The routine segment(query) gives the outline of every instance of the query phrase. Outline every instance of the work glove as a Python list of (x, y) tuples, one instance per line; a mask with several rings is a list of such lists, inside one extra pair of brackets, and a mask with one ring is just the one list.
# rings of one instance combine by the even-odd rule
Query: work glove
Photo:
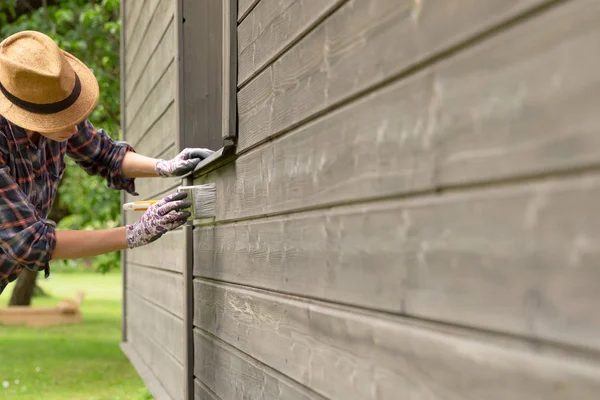
[(199, 162), (213, 154), (214, 151), (204, 148), (187, 148), (182, 151), (174, 158), (170, 160), (159, 159), (155, 165), (155, 170), (160, 177), (172, 177), (181, 176), (193, 170)]
[(149, 207), (141, 217), (140, 220), (131, 225), (126, 225), (126, 239), (129, 248), (134, 248), (148, 244), (156, 240), (168, 231), (175, 229), (184, 224), (189, 216), (191, 215), (189, 211), (180, 211), (191, 206), (190, 200), (182, 200), (187, 196), (187, 192), (180, 192), (167, 196), (158, 202)]

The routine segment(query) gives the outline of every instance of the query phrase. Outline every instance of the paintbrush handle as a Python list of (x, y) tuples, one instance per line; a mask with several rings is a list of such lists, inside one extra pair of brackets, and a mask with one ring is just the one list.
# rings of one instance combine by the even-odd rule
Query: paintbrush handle
[(158, 202), (160, 200), (148, 200), (144, 201), (137, 201), (126, 203), (123, 206), (123, 210), (126, 211), (145, 211), (152, 205)]

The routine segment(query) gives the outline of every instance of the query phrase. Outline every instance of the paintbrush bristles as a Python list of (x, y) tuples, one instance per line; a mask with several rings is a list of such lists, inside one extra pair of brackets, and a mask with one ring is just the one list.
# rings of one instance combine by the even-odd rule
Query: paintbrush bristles
[(178, 188), (178, 192), (187, 192), (188, 194), (187, 198), (192, 204), (189, 210), (191, 214), (191, 219), (214, 218), (216, 214), (216, 186), (213, 182), (209, 184), (206, 184), (190, 186), (181, 186)]

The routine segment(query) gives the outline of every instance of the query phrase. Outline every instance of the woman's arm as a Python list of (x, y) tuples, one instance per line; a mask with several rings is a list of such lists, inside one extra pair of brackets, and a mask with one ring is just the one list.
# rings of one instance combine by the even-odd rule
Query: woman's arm
[(203, 148), (186, 148), (172, 159), (168, 160), (159, 159), (137, 154), (133, 147), (125, 143), (119, 143), (113, 140), (104, 130), (95, 128), (88, 119), (79, 125), (79, 131), (68, 140), (68, 154), (88, 173), (92, 175), (101, 175), (107, 179), (110, 187), (117, 189), (127, 189), (131, 194), (134, 190), (132, 180), (139, 177), (169, 177), (180, 176), (192, 171), (200, 161), (210, 156), (214, 151)]
[(123, 175), (128, 178), (147, 177), (157, 177), (158, 173), (156, 172), (155, 165), (160, 160), (149, 157), (130, 151), (125, 153), (122, 163), (122, 167)]
[(212, 150), (201, 148), (186, 148), (175, 157), (169, 160), (158, 159), (149, 157), (130, 151), (126, 152), (123, 158), (121, 165), (124, 176), (128, 178), (147, 177), (157, 177), (155, 176), (168, 177), (181, 176), (193, 170), (199, 162), (213, 154)]
[(167, 196), (149, 208), (136, 223), (122, 227), (98, 230), (56, 230), (56, 242), (52, 259), (69, 259), (90, 257), (115, 251), (142, 246), (150, 243), (156, 240), (166, 232), (177, 228), (185, 223), (190, 215), (190, 211), (182, 211), (191, 205), (190, 201), (186, 199), (188, 193), (178, 192)]
[(126, 232), (126, 227), (118, 227), (118, 228), (95, 230), (56, 230), (56, 245), (53, 254), (52, 259), (56, 260), (63, 259), (68, 259), (85, 258), (112, 252), (122, 250), (127, 248)]

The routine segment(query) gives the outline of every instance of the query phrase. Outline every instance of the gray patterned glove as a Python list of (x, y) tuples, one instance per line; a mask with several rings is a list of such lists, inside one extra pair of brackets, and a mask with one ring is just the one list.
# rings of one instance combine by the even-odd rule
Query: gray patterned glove
[(149, 207), (139, 220), (135, 223), (126, 227), (126, 239), (129, 248), (134, 248), (148, 244), (156, 240), (169, 230), (172, 230), (184, 224), (189, 216), (191, 215), (189, 211), (179, 211), (192, 205), (189, 200), (183, 200), (188, 194), (184, 192), (172, 194), (167, 196), (155, 204)]
[(155, 165), (155, 170), (159, 176), (166, 177), (181, 176), (193, 170), (200, 161), (208, 157), (214, 153), (214, 151), (203, 148), (186, 148), (174, 158), (170, 160), (159, 159)]

